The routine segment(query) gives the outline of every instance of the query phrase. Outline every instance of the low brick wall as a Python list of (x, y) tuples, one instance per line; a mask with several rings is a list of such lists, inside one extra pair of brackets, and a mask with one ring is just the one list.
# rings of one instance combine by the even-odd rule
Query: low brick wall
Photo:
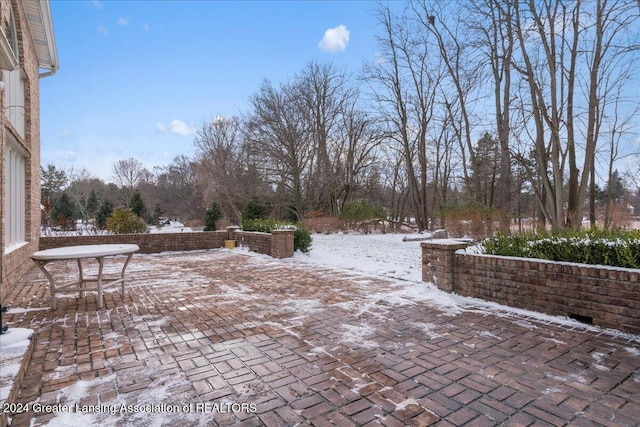
[(636, 334), (640, 334), (640, 270), (570, 263), (561, 263), (544, 260), (484, 255), (456, 252), (460, 247), (460, 243), (435, 241), (422, 243), (423, 257), (423, 280), (432, 281), (441, 289), (462, 295), (484, 299), (515, 307), (557, 315), (573, 317), (602, 327), (613, 328)]
[(155, 253), (167, 251), (187, 251), (220, 248), (224, 247), (225, 240), (236, 240), (238, 246), (244, 246), (255, 252), (269, 255), (275, 258), (282, 258), (293, 257), (293, 247), (294, 231), (288, 230), (275, 230), (271, 233), (246, 232), (232, 226), (224, 230), (205, 232), (162, 233), (103, 235), (40, 237), (39, 250), (78, 245), (107, 244), (137, 244), (140, 248), (140, 253)]
[(139, 246), (141, 253), (154, 253), (166, 251), (186, 251), (218, 248), (222, 248), (228, 236), (228, 231), (195, 232), (165, 233), (130, 234), (77, 236), (40, 237), (40, 250), (51, 249), (49, 248), (79, 245), (104, 244), (135, 244)]
[(233, 235), (230, 230), (230, 238), (236, 241), (238, 246), (242, 246), (246, 247), (251, 251), (263, 254), (269, 255), (275, 258), (284, 258), (293, 257), (294, 251), (294, 231), (288, 230), (275, 230), (271, 233), (253, 232), (234, 230)]

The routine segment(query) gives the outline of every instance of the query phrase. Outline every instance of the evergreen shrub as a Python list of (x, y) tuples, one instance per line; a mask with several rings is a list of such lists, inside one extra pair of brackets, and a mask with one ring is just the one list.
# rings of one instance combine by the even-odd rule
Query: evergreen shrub
[(139, 217), (128, 208), (118, 207), (113, 212), (106, 222), (106, 229), (115, 234), (138, 233), (143, 233), (147, 231), (147, 225), (143, 219)]
[(252, 197), (245, 205), (242, 211), (242, 219), (244, 220), (267, 219), (270, 213), (270, 209), (264, 201), (257, 197)]
[(216, 224), (222, 217), (222, 212), (219, 203), (215, 201), (213, 201), (210, 207), (206, 210), (205, 214), (204, 225), (204, 231), (216, 231)]
[(383, 218), (386, 216), (384, 210), (376, 206), (365, 200), (354, 202), (353, 201), (345, 202), (338, 217), (342, 220), (351, 222), (369, 220), (379, 218)]
[(101, 204), (96, 213), (95, 220), (95, 224), (97, 228), (102, 230), (106, 228), (107, 219), (112, 215), (114, 207), (112, 203), (108, 200), (103, 200), (102, 204)]

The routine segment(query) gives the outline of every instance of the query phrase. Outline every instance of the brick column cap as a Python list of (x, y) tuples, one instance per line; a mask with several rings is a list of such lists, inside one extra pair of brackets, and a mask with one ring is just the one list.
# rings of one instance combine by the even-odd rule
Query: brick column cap
[(272, 234), (287, 233), (294, 233), (295, 231), (296, 230), (288, 229), (274, 229), (270, 231)]
[(452, 239), (435, 239), (430, 241), (421, 243), (421, 248), (436, 249), (451, 251), (455, 251), (459, 249), (464, 249), (468, 247), (470, 243), (458, 240)]

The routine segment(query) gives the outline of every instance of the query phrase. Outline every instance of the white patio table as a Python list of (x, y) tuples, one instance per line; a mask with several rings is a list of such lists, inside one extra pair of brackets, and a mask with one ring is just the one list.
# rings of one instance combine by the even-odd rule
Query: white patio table
[[(85, 291), (98, 291), (98, 307), (103, 309), (103, 291), (105, 287), (121, 284), (121, 291), (124, 299), (125, 293), (125, 272), (133, 254), (139, 250), (138, 244), (100, 244), (98, 245), (83, 245), (55, 248), (35, 252), (32, 256), (33, 261), (43, 272), (50, 282), (51, 302), (52, 309), (56, 309), (55, 293), (78, 292), (81, 298)], [(79, 279), (61, 284), (57, 283), (51, 273), (44, 268), (50, 262), (76, 260), (79, 272)], [(119, 276), (115, 278), (103, 278), (103, 270), (105, 257), (127, 256)], [(84, 277), (81, 259), (96, 259), (98, 263), (98, 276)], [(87, 287), (86, 283), (96, 282), (96, 287)]]

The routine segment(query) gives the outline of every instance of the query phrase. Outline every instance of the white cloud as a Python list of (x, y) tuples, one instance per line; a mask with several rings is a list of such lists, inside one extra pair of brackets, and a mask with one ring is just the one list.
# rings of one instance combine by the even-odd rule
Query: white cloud
[(156, 126), (156, 133), (164, 133), (166, 131), (166, 127), (165, 127), (164, 123), (158, 122)]
[(89, 5), (97, 9), (102, 9), (103, 5), (101, 1), (99, 0), (92, 0), (86, 3), (90, 4)]
[(148, 31), (150, 27), (149, 26), (147, 23), (144, 23), (142, 26), (142, 28), (146, 31)]
[(108, 36), (109, 34), (108, 28), (107, 27), (103, 25), (99, 25), (98, 28), (98, 32), (102, 33), (103, 35)]
[(117, 21), (118, 25), (123, 26), (127, 26), (129, 22), (127, 18), (120, 17)]
[(332, 53), (344, 51), (346, 48), (350, 38), (350, 33), (345, 25), (340, 25), (334, 28), (330, 28), (325, 31), (324, 36), (318, 45), (319, 49), (323, 51)]
[(71, 132), (67, 129), (65, 129), (61, 132), (60, 137), (62, 139), (67, 139), (71, 136)]
[(171, 122), (170, 127), (172, 133), (177, 135), (186, 136), (195, 133), (195, 129), (184, 122), (176, 119)]
[(375, 52), (374, 55), (374, 64), (380, 66), (385, 65), (386, 63), (386, 61), (383, 55), (379, 52)]

